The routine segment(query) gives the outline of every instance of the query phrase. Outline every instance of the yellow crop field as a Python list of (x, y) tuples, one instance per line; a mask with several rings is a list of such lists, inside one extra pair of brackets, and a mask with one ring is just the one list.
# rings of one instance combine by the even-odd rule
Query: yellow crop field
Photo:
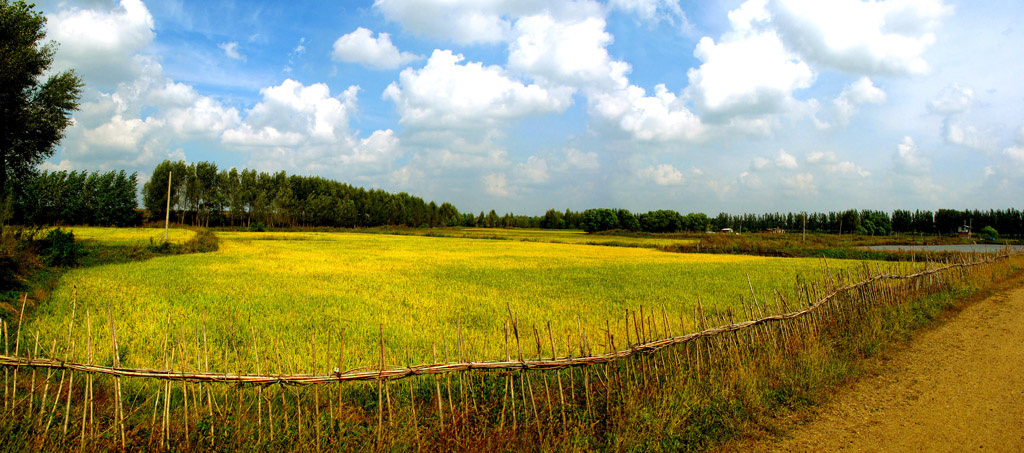
[[(164, 241), (164, 228), (125, 228), (103, 227), (88, 227), (77, 226), (64, 228), (74, 233), (76, 240), (91, 240), (110, 245), (149, 245), (153, 243), (158, 244)], [(168, 231), (168, 243), (183, 243), (195, 237), (195, 232), (187, 229), (173, 228)]]
[(576, 244), (607, 245), (621, 245), (645, 247), (653, 247), (692, 243), (697, 241), (693, 239), (682, 239), (658, 237), (654, 238), (625, 236), (601, 235), (588, 234), (580, 230), (523, 229), (469, 228), (463, 228), (454, 230), (443, 230), (442, 234), (456, 237), (477, 238), (501, 238), (510, 240)]
[[(26, 329), (26, 339), (38, 330), (42, 346), (56, 338), (61, 345), (68, 334), (73, 297), (78, 298), (73, 335), (81, 345), (87, 336), (86, 313), (91, 322), (98, 363), (110, 363), (107, 303), (114, 315), (123, 365), (162, 368), (164, 341), (183, 343), (191, 357), (198, 349), (205, 318), (212, 370), (255, 372), (253, 335), (260, 339), (261, 357), (280, 367), (327, 372), (337, 364), (341, 334), (345, 330), (344, 367), (373, 366), (378, 358), (381, 326), (390, 364), (432, 361), (432, 345), (436, 345), (440, 359), (456, 351), (454, 343), (460, 322), (468, 354), (474, 361), (505, 357), (504, 325), (509, 307), (520, 320), (525, 353), (533, 355), (538, 338), (550, 355), (549, 324), (562, 355), (569, 335), (578, 352), (577, 315), (594, 352), (604, 351), (607, 322), (618, 346), (624, 346), (623, 317), (627, 309), (657, 309), (656, 323), (661, 326), (663, 308), (677, 334), (681, 317), (690, 318), (699, 295), (707, 309), (736, 305), (741, 296), (749, 297), (747, 275), (760, 298), (776, 290), (790, 295), (798, 273), (813, 278), (819, 274), (819, 260), (722, 255), (684, 255), (648, 249), (531, 242), (349, 233), (218, 233), (222, 243), (218, 252), (160, 257), (145, 261), (80, 268), (69, 271)], [(318, 363), (312, 364), (310, 341), (316, 335)], [(829, 262), (833, 269), (859, 266), (857, 262)]]

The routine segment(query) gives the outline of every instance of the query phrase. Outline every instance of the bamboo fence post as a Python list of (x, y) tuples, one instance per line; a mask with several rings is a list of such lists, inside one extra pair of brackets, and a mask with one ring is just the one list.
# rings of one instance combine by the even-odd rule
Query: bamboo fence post
[[(448, 396), (449, 412), (451, 414), (453, 426), (458, 428), (459, 424), (456, 421), (456, 413), (454, 409), (454, 400), (452, 393), (451, 373), (445, 373), (446, 388), (447, 396)], [(446, 337), (442, 333), (442, 348), (444, 355), (445, 364), (451, 363), (447, 346)]]
[[(567, 426), (565, 412), (565, 400), (563, 386), (561, 376), (561, 370), (556, 368), (556, 375), (558, 384), (561, 416), (563, 428)], [(549, 334), (549, 339), (551, 346), (552, 360), (556, 360), (557, 354), (552, 332), (550, 322), (545, 323)]]
[[(440, 422), (443, 430), (445, 426), (444, 418), (443, 399), (440, 387), (440, 380), (439, 375), (435, 373), (433, 377), (435, 383), (437, 399), (438, 413)], [(433, 363), (438, 363), (437, 353), (436, 348), (436, 344), (432, 343)]]
[[(182, 378), (181, 383), (183, 399), (183, 410), (184, 414), (182, 418), (185, 431), (185, 436), (184, 441), (187, 448), (189, 445), (190, 431), (188, 398), (189, 398), (187, 385), (187, 381)], [(183, 377), (186, 372), (186, 367), (189, 362), (186, 353), (184, 342), (183, 323), (179, 325), (178, 341), (176, 347), (180, 357), (181, 367), (181, 373)]]
[[(316, 441), (315, 443), (317, 451), (321, 450), (320, 442), (321, 432), (321, 413), (319, 393), (319, 386), (314, 386), (314, 400), (316, 421), (314, 425), (316, 430)], [(313, 364), (313, 368), (314, 372), (318, 369), (317, 362), (316, 338), (315, 331), (311, 333), (311, 344)]]
[[(458, 324), (458, 334), (459, 354), (462, 361), (469, 362), (470, 360), (466, 353), (465, 342), (462, 330), (462, 318), (460, 313)], [(473, 388), (472, 372), (466, 377), (469, 381), (468, 388), (469, 386), (470, 399), (472, 403), (474, 411), (477, 410), (476, 404), (476, 400)], [(468, 420), (469, 415), (468, 412), (469, 408), (464, 399), (463, 403), (464, 407), (464, 419)], [(462, 376), (460, 373), (460, 380)]]
[[(122, 451), (126, 450), (126, 441), (125, 434), (124, 417), (122, 401), (120, 377), (115, 375), (115, 384), (117, 396), (116, 395), (117, 420), (119, 427)], [(112, 310), (109, 301), (107, 303), (108, 315), (110, 322), (110, 326), (112, 346), (112, 351), (114, 355), (114, 366), (120, 369), (119, 353), (115, 327), (112, 315)]]
[[(261, 384), (257, 389), (258, 431), (257, 445), (262, 444), (262, 400), (263, 402), (262, 393), (263, 387)], [(258, 346), (254, 328), (251, 323), (250, 326), (252, 332), (254, 355), (255, 358), (257, 375), (261, 375), (261, 364), (258, 351)]]
[[(205, 313), (202, 313), (202, 334), (204, 358), (204, 368), (206, 372), (210, 372), (209, 359), (209, 353)], [(209, 385), (207, 387), (207, 399), (208, 413), (210, 420), (210, 445), (213, 446), (215, 439), (213, 414), (212, 391)]]
[[(29, 394), (30, 395), (29, 402), (28, 410), (28, 414), (32, 414), (34, 405), (34, 394), (36, 390), (36, 369), (33, 367), (31, 371), (31, 382)], [(32, 358), (38, 358), (39, 331), (36, 329)]]
[(384, 363), (383, 340), (383, 329), (382, 324), (379, 324), (380, 330), (380, 350), (378, 383), (378, 413), (377, 436), (377, 440), (376, 447), (378, 450), (382, 449), (383, 419), (384, 402), (383, 401), (383, 375)]
[[(409, 390), (410, 404), (412, 411), (413, 427), (416, 435), (417, 451), (421, 450), (422, 446), (421, 444), (420, 431), (418, 424), (418, 419), (416, 411), (416, 405), (413, 379), (409, 379), (407, 386)], [(405, 351), (405, 359), (406, 367), (411, 373), (411, 362), (407, 348)], [(412, 373), (410, 376), (414, 376)]]
[(340, 420), (342, 407), (342, 381), (340, 378), (341, 374), (345, 372), (344, 365), (345, 335), (345, 328), (342, 328), (340, 334), (340, 346), (339, 351), (338, 366), (336, 369), (337, 376), (339, 377), (338, 386), (338, 412), (335, 418)]
[[(161, 448), (169, 448), (169, 441), (170, 432), (169, 411), (171, 385), (171, 381), (167, 380), (164, 385), (163, 412), (163, 417), (161, 435)], [(164, 367), (169, 373), (173, 368), (173, 349), (169, 349), (170, 331), (170, 312), (168, 312), (165, 325), (165, 339), (163, 347), (164, 363)]]
[[(63, 385), (66, 369), (62, 369), (61, 374), (61, 378), (58, 387), (54, 396), (54, 401), (49, 413), (46, 426), (43, 435), (45, 437), (53, 421), (54, 416), (57, 412), (58, 408), (60, 394), (63, 389)], [(73, 293), (72, 302), (72, 313), (70, 318), (67, 339), (65, 345), (65, 359), (67, 359), (70, 354), (72, 342), (72, 334), (76, 310), (76, 293)], [(67, 397), (71, 397), (70, 388)], [(15, 374), (15, 380), (17, 375)]]
[[(8, 391), (9, 379), (9, 369), (4, 366), (4, 412), (6, 413), (9, 408), (9, 395)], [(9, 355), (8, 339), (6, 321), (0, 319), (0, 327), (3, 331), (4, 343), (4, 354)]]
[[(19, 313), (18, 324), (16, 332), (15, 345), (15, 356), (20, 360), (20, 335), (24, 312), (27, 301), (27, 293), (23, 293), (21, 308)], [(17, 404), (16, 392), (17, 388), (18, 372), (20, 368), (16, 367), (13, 374), (13, 380), (11, 394), (11, 409), (15, 408)], [(74, 321), (72, 316), (72, 318), (72, 324)]]
[[(272, 347), (273, 345), (276, 357), (276, 368), (279, 382), (285, 371), (283, 368), (281, 354), (275, 337), (271, 334)], [(279, 387), (278, 390), (281, 397), (282, 404), (281, 407), (285, 433), (287, 433), (289, 429), (289, 423), (287, 405), (285, 397), (285, 392), (283, 388)]]
[[(589, 377), (589, 367), (585, 367), (582, 371), (584, 378), (584, 386), (587, 408), (586, 406), (586, 411), (589, 415), (591, 412), (591, 401)], [(583, 357), (589, 356), (589, 351), (584, 349), (587, 348), (585, 335), (581, 326), (580, 316), (576, 316), (578, 330), (580, 337), (580, 350)]]
[[(53, 374), (52, 369), (48, 369), (44, 387), (44, 391), (41, 400), (38, 416), (40, 425), (45, 415), (46, 401), (50, 380)], [(49, 357), (54, 357), (56, 353), (56, 339), (53, 339), (51, 345)], [(5, 388), (5, 394), (6, 392), (6, 386)], [(5, 345), (6, 347), (6, 340)]]

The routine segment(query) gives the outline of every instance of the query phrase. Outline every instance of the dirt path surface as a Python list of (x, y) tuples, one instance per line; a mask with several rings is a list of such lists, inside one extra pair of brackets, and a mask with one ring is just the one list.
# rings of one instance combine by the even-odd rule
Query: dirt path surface
[(879, 375), (866, 378), (839, 393), (831, 402), (822, 407), (812, 422), (795, 428), (774, 443), (760, 444), (756, 449), (779, 451), (989, 451), (1024, 452), (1024, 286), (1004, 291), (970, 305), (937, 327), (919, 334), (904, 350), (894, 354)]

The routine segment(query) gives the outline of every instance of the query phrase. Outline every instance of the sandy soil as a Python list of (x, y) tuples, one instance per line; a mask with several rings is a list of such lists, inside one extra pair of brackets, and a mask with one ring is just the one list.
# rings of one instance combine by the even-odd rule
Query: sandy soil
[(937, 327), (923, 332), (910, 342), (907, 348), (894, 354), (878, 375), (865, 378), (848, 388), (840, 390), (834, 399), (822, 407), (808, 424), (797, 426), (780, 438), (746, 446), (755, 450), (790, 451), (989, 451), (1024, 452), (1024, 286), (1004, 291), (970, 305)]

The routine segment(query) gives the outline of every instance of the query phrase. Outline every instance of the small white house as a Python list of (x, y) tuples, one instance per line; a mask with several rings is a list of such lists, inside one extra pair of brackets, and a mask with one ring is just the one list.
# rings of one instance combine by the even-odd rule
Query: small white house
[(730, 234), (734, 233), (733, 229), (731, 228), (722, 228), (721, 231), (722, 234)]

